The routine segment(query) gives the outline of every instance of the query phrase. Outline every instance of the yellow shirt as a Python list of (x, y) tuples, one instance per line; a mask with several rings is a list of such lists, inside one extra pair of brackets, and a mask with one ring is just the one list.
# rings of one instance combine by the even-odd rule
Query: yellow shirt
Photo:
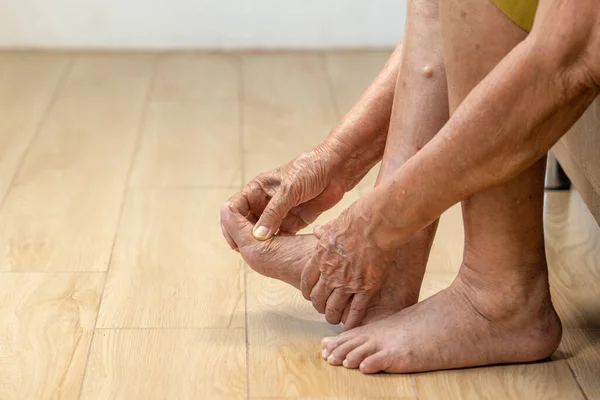
[(505, 13), (511, 20), (527, 31), (531, 31), (535, 16), (539, 0), (493, 0), (493, 1), (501, 11)]

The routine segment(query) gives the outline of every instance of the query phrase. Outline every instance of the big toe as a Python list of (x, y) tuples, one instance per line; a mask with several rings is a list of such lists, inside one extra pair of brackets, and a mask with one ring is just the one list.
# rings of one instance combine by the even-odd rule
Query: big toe
[(229, 236), (234, 240), (238, 247), (242, 247), (250, 244), (255, 241), (252, 234), (253, 224), (243, 216), (229, 204), (224, 204), (221, 209), (221, 222)]
[(362, 373), (367, 374), (372, 374), (384, 371), (389, 372), (399, 373), (404, 371), (388, 370), (388, 369), (391, 364), (391, 358), (390, 354), (384, 351), (380, 351), (367, 357), (360, 363), (359, 368)]

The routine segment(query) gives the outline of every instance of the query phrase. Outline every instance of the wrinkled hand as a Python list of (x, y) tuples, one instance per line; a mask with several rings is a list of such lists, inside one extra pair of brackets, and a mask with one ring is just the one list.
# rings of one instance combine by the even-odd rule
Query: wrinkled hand
[(396, 249), (380, 246), (374, 238), (378, 225), (369, 208), (362, 199), (355, 203), (341, 214), (337, 219), (326, 225), (315, 229), (315, 234), (320, 238), (315, 254), (303, 271), (301, 282), (302, 292), (305, 298), (312, 301), (315, 308), (321, 313), (325, 313), (327, 321), (332, 324), (339, 324), (347, 306), (349, 310), (344, 329), (351, 329), (360, 325), (371, 301), (380, 289), (387, 273), (387, 266), (392, 265), (397, 253)]
[[(310, 224), (323, 212), (331, 208), (341, 200), (345, 193), (348, 180), (344, 177), (343, 158), (325, 143), (310, 151), (304, 153), (289, 163), (266, 173), (260, 174), (249, 182), (244, 189), (228, 200), (250, 221), (255, 224), (254, 235), (258, 240), (265, 240), (269, 239), (278, 232), (282, 234), (293, 234)], [(223, 234), (233, 249), (238, 248), (224, 228)]]

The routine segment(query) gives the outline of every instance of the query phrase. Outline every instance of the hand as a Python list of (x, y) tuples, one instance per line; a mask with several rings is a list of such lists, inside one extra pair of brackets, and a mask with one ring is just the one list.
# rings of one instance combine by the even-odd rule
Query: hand
[[(227, 201), (232, 204), (250, 221), (255, 224), (254, 235), (258, 240), (267, 240), (278, 232), (282, 234), (293, 234), (310, 224), (323, 212), (337, 204), (342, 198), (351, 182), (355, 183), (356, 179), (350, 177), (344, 165), (344, 158), (329, 143), (325, 142), (316, 148), (299, 156), (288, 164), (257, 176), (241, 191)], [(233, 250), (238, 248), (224, 228), (223, 234)]]
[(347, 305), (349, 310), (344, 329), (352, 329), (362, 322), (369, 304), (382, 285), (387, 272), (387, 267), (396, 259), (397, 247), (378, 243), (376, 232), (380, 234), (377, 218), (372, 213), (372, 208), (362, 199), (347, 209), (335, 220), (323, 227), (315, 228), (315, 234), (320, 238), (315, 254), (302, 273), (301, 286), (304, 297), (312, 302), (315, 308), (321, 313), (325, 313), (328, 323), (339, 324)]

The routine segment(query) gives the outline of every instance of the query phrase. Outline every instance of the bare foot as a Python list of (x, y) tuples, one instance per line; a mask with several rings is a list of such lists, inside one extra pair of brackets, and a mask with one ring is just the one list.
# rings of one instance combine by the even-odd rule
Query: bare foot
[(235, 242), (245, 262), (255, 271), (265, 276), (283, 281), (299, 289), (302, 270), (316, 246), (317, 238), (313, 235), (276, 236), (266, 241), (259, 241), (254, 238), (252, 232), (254, 224), (234, 209), (229, 209), (225, 204), (221, 209), (221, 220), (227, 232)]
[[(247, 264), (255, 271), (265, 276), (283, 281), (299, 289), (302, 270), (312, 255), (316, 247), (318, 239), (313, 235), (277, 236), (267, 241), (257, 241), (252, 234), (253, 224), (235, 210), (229, 209), (225, 204), (221, 210), (221, 216), (224, 227), (237, 245), (239, 251)], [(383, 318), (393, 314), (417, 302), (423, 275), (423, 271), (427, 258), (426, 253), (422, 268), (404, 268), (399, 264), (393, 266), (386, 282), (371, 305), (362, 324), (366, 324)], [(398, 261), (405, 261), (409, 259), (405, 253), (399, 254)], [(424, 249), (417, 249), (420, 255)], [(344, 315), (341, 321), (346, 321)]]
[(358, 368), (364, 373), (374, 373), (382, 371), (393, 373), (407, 373), (497, 364), (535, 361), (548, 357), (556, 350), (560, 341), (562, 330), (560, 321), (551, 303), (546, 275), (525, 284), (503, 282), (503, 291), (464, 266), (457, 278), (449, 288), (425, 300), (394, 315), (365, 326), (359, 327), (330, 338), (322, 339), (323, 355), (331, 365), (343, 365), (348, 368)]

